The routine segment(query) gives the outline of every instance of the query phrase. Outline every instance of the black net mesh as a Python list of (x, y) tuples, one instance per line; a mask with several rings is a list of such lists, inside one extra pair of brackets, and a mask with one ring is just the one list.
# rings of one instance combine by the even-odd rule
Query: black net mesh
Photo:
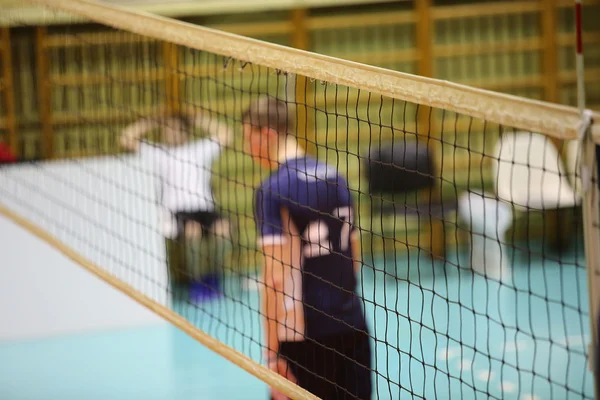
[[(168, 305), (199, 328), (261, 363), (267, 362), (264, 332), (265, 310), (260, 298), (278, 292), (278, 310), (292, 298), (300, 322), (284, 322), (296, 341), (283, 340), (279, 352), (302, 386), (325, 398), (505, 398), (510, 399), (593, 398), (593, 381), (586, 364), (589, 321), (578, 190), (574, 165), (578, 155), (576, 144), (558, 143), (547, 137), (444, 110), (388, 98), (357, 88), (339, 85), (90, 24), (14, 28), (15, 48), (34, 49), (36, 56), (15, 57), (15, 74), (28, 74), (29, 87), (15, 87), (16, 94), (35, 106), (34, 121), (19, 132), (20, 147), (34, 140), (42, 156), (55, 159), (0, 168), (0, 203), (52, 233), (70, 247), (156, 301)], [(251, 138), (259, 148), (268, 149), (279, 135), (242, 115), (258, 99), (280, 100), (296, 124), (289, 134), (293, 157), (271, 155), (271, 170), (250, 158)], [(265, 260), (273, 257), (284, 264), (282, 281), (264, 275)], [(302, 246), (299, 260), (282, 253), (292, 243)], [(243, 122), (253, 126), (253, 133), (243, 134)], [(352, 258), (360, 265), (352, 272)]]

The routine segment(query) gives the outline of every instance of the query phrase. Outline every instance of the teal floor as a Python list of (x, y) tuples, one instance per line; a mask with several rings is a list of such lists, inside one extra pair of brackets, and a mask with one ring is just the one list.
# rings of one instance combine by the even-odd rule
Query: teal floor
[[(557, 260), (539, 255), (527, 257), (522, 253), (511, 254), (512, 272), (502, 283), (473, 273), (470, 269), (457, 266), (466, 264), (464, 256), (447, 264), (433, 263), (425, 256), (373, 262), (378, 272), (366, 269), (360, 283), (372, 332), (376, 339), (374, 358), (377, 370), (374, 398), (387, 399), (423, 398), (430, 399), (577, 399), (593, 397), (593, 383), (586, 364), (586, 345), (589, 337), (585, 270), (582, 251), (571, 251)], [(185, 400), (192, 399), (266, 399), (267, 388), (258, 380), (207, 350), (172, 327), (155, 327), (133, 330), (13, 343), (0, 343), (0, 400), (36, 399), (129, 399)], [(227, 280), (225, 298), (197, 307), (179, 303), (176, 310), (204, 330), (259, 361), (261, 337), (258, 292), (247, 289), (238, 280)]]

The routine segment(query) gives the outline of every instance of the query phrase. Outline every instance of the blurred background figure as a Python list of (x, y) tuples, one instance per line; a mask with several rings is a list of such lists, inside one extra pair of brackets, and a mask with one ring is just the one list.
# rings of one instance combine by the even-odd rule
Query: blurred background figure
[[(183, 115), (153, 119), (142, 119), (127, 127), (120, 136), (120, 143), (125, 149), (138, 152), (153, 165), (157, 179), (157, 200), (160, 206), (161, 227), (166, 240), (167, 264), (173, 299), (185, 300), (185, 293), (189, 293), (191, 301), (203, 301), (218, 296), (220, 292), (222, 260), (224, 250), (215, 241), (220, 242), (229, 235), (228, 222), (223, 219), (216, 208), (212, 186), (212, 164), (223, 148), (231, 143), (233, 136), (231, 129), (208, 114), (200, 113), (193, 119)], [(161, 130), (163, 144), (151, 143), (142, 138), (155, 128)], [(204, 131), (210, 133), (208, 137), (198, 139), (191, 136), (194, 127), (198, 127)]]

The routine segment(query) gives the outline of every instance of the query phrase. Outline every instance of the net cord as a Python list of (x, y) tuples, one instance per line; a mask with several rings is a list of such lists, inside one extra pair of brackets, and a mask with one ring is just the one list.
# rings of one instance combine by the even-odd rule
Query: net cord
[(89, 272), (172, 324), (206, 347), (235, 364), (264, 382), (295, 400), (318, 400), (318, 398), (305, 390), (285, 379), (271, 370), (199, 329), (167, 307), (155, 301), (137, 290), (84, 257), (57, 238), (28, 220), (22, 217), (0, 204), (0, 214), (15, 224), (48, 244), (68, 258)]
[(597, 223), (600, 212), (599, 206), (598, 187), (594, 184), (595, 168), (597, 160), (595, 148), (598, 137), (592, 134), (590, 127), (594, 117), (590, 110), (586, 110), (584, 57), (582, 35), (582, 0), (575, 0), (576, 58), (577, 90), (577, 104), (581, 117), (580, 149), (582, 149), (582, 161), (580, 165), (580, 171), (582, 184), (582, 207), (584, 234), (584, 241), (586, 268), (587, 272), (590, 327), (590, 342), (588, 355), (594, 379), (595, 398), (600, 398), (600, 389), (596, 369), (600, 366), (596, 365), (595, 356), (598, 346), (598, 328), (596, 324), (596, 316), (598, 312), (598, 291), (599, 285), (598, 276), (600, 256)]
[[(539, 133), (565, 140), (577, 139), (580, 123), (580, 114), (576, 108), (498, 93), (445, 81), (375, 67), (269, 43), (122, 7), (85, 0), (24, 0), (57, 11), (66, 12), (104, 25), (160, 40), (237, 59), (241, 61), (256, 64), (326, 82), (353, 87), (391, 98), (450, 111), (510, 127)], [(591, 127), (594, 136), (600, 141), (600, 123)], [(600, 120), (600, 113), (594, 113), (594, 120)]]

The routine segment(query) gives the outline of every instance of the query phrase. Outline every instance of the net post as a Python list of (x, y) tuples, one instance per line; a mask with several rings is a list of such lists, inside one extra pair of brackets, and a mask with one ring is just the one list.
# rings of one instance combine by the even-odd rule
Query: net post
[[(296, 130), (299, 143), (307, 153), (316, 155), (316, 141), (314, 129), (314, 110), (309, 108), (312, 98), (312, 85), (309, 85), (305, 76), (295, 74), (293, 81), (289, 84), (293, 85), (293, 98), (295, 102), (296, 122)], [(303, 8), (296, 9), (292, 9), (290, 15), (293, 28), (292, 35), (292, 46), (301, 50), (309, 50), (309, 37), (307, 23), (307, 10)]]
[(596, 153), (596, 146), (588, 126), (585, 130), (584, 135), (581, 140), (582, 144), (581, 177), (583, 184), (582, 209), (584, 234), (585, 259), (587, 272), (590, 324), (590, 350), (588, 355), (594, 376), (596, 399), (600, 393), (599, 389), (598, 374), (595, 355), (598, 350), (598, 328), (596, 320), (599, 311), (600, 281), (600, 244), (598, 226), (600, 213), (599, 204), (600, 198), (599, 194)]
[(13, 67), (10, 28), (8, 27), (3, 27), (0, 33), (0, 37), (2, 42), (0, 46), (0, 55), (2, 58), (2, 88), (4, 105), (6, 112), (5, 126), (8, 131), (8, 144), (13, 154), (19, 156), (16, 122), (15, 109), (13, 78)]
[(45, 26), (37, 26), (35, 33), (35, 46), (37, 69), (38, 110), (41, 127), (41, 158), (46, 159), (52, 159), (54, 156), (54, 138), (51, 101), (52, 101), (51, 89), (50, 68), (47, 45), (46, 47), (47, 29)]
[(598, 328), (596, 321), (598, 314), (598, 306), (600, 282), (600, 245), (598, 225), (600, 214), (598, 175), (596, 155), (596, 145), (592, 133), (593, 117), (591, 111), (586, 110), (584, 62), (582, 35), (582, 0), (575, 0), (576, 57), (577, 91), (577, 102), (581, 117), (581, 122), (579, 136), (581, 143), (581, 157), (582, 203), (585, 257), (588, 285), (588, 292), (590, 323), (590, 342), (588, 356), (593, 374), (595, 398), (599, 398), (600, 392), (598, 376), (598, 367), (595, 355), (598, 350)]

